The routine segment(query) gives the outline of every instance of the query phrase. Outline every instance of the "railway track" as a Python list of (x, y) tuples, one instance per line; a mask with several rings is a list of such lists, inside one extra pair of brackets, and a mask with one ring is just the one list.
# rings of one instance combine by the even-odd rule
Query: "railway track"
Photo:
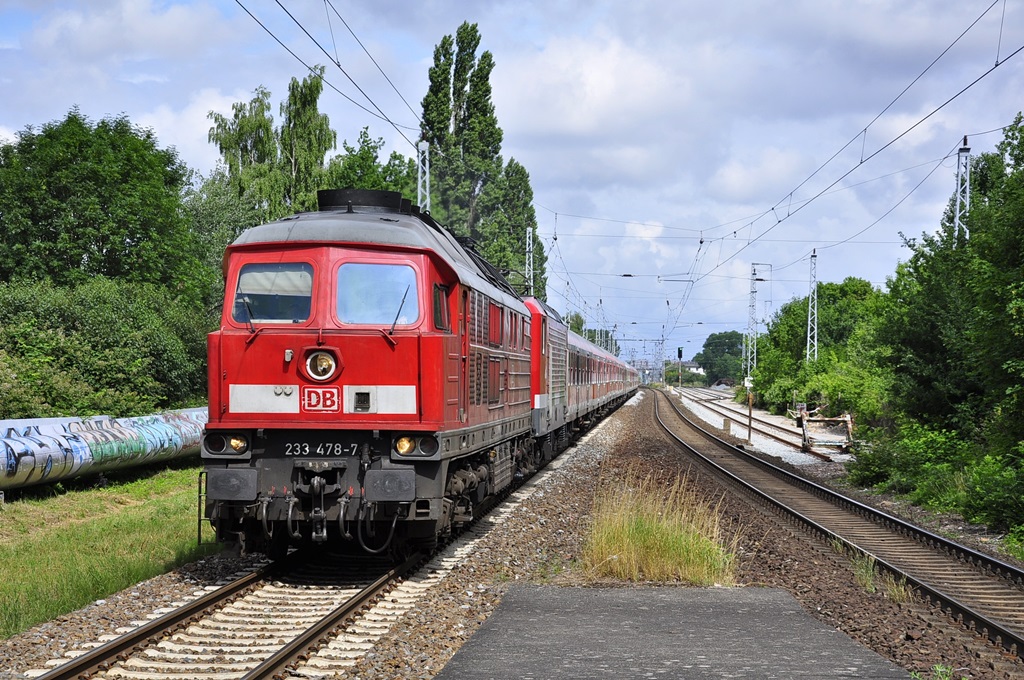
[(420, 596), (466, 559), (484, 536), (534, 493), (546, 476), (567, 462), (565, 455), (556, 458), (529, 480), (496, 503), (428, 561), (419, 555), (394, 568), (383, 558), (339, 556), (302, 561), (300, 553), (293, 553), (285, 560), (267, 565), (213, 591), (194, 593), (194, 599), (180, 603), (154, 620), (137, 623), (135, 628), (89, 650), (77, 650), (64, 659), (51, 661), (52, 670), (27, 673), (39, 680), (67, 680), (83, 678), (118, 680), (243, 680), (284, 677), (323, 677), (349, 669), (388, 632), (392, 624), (415, 606)]
[[(740, 436), (749, 429), (763, 436), (791, 447), (798, 451), (802, 449), (802, 436), (794, 427), (787, 427), (755, 416), (751, 418), (748, 413), (724, 403), (732, 397), (717, 393), (707, 394), (708, 390), (678, 390), (681, 399), (688, 399), (696, 402), (702, 407), (730, 422), (735, 423), (740, 427), (730, 429), (735, 436)], [(820, 459), (830, 461), (831, 457), (825, 452), (811, 450), (806, 452)]]
[[(424, 559), (419, 555), (394, 568), (384, 560), (337, 556), (304, 561), (295, 553), (287, 560), (255, 571), (179, 607), (57, 667), (41, 676), (44, 680), (60, 680), (84, 677), (141, 680), (184, 680), (188, 678), (264, 678), (279, 673), (331, 636), (336, 658), (344, 658), (345, 644), (358, 648), (376, 624), (389, 618), (369, 606), (387, 592), (388, 596), (401, 586), (399, 581)], [(391, 599), (383, 609), (400, 607), (405, 598), (399, 595)], [(333, 633), (346, 621), (350, 622), (340, 636)]]
[(655, 402), (656, 417), (666, 432), (681, 445), (731, 482), (768, 503), (779, 512), (833, 543), (869, 557), (878, 568), (886, 571), (915, 590), (931, 604), (1011, 653), (1024, 658), (1024, 571), (852, 500), (759, 459), (718, 439), (685, 416), (665, 394), (658, 391)]

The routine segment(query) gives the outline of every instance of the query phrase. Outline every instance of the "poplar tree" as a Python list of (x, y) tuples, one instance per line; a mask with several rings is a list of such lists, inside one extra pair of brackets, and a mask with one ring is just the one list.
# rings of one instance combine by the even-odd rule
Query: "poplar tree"
[(498, 124), (491, 96), (490, 75), (494, 67), (493, 55), (486, 50), (477, 58), (480, 36), (477, 25), (464, 22), (457, 31), (454, 40), (447, 34), (435, 48), (434, 63), (429, 72), (429, 89), (423, 100), (422, 137), (432, 145), (431, 162), (434, 188), (437, 198), (435, 214), (458, 234), (480, 239), (478, 228), (483, 217), (480, 202), (487, 185), (501, 176), (503, 163), (500, 153), (503, 134)]
[(481, 201), (483, 215), (479, 228), (481, 239), (479, 247), (482, 255), (502, 272), (513, 286), (523, 294), (529, 293), (530, 286), (527, 279), (526, 264), (527, 239), (533, 240), (533, 296), (546, 301), (546, 256), (543, 244), (537, 232), (537, 220), (533, 202), (533, 193), (527, 170), (514, 159), (510, 159), (499, 178), (488, 186)]

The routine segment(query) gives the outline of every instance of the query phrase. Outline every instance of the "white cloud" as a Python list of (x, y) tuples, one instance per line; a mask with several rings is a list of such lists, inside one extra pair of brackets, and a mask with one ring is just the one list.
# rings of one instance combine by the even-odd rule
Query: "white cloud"
[(684, 106), (690, 87), (682, 73), (624, 43), (616, 35), (598, 35), (586, 39), (574, 36), (564, 38), (556, 36), (540, 51), (515, 55), (506, 62), (500, 62), (495, 72), (495, 99), (504, 115), (517, 121), (517, 132), (534, 136), (565, 135), (571, 137), (593, 136), (599, 139), (646, 138), (645, 122), (660, 118), (667, 107)]
[(238, 92), (226, 94), (212, 88), (206, 88), (192, 93), (186, 105), (179, 110), (163, 104), (150, 111), (136, 116), (134, 122), (143, 127), (152, 128), (162, 147), (174, 146), (180, 156), (189, 166), (206, 174), (214, 167), (220, 156), (215, 146), (208, 142), (208, 132), (211, 125), (207, 115), (210, 110), (229, 114), (233, 103), (247, 98), (246, 93)]
[(768, 147), (746, 150), (737, 154), (717, 169), (707, 184), (712, 197), (722, 201), (748, 204), (757, 201), (773, 201), (797, 184), (802, 178), (801, 173), (806, 173), (808, 164), (802, 151)]
[(192, 5), (155, 3), (151, 0), (120, 0), (113, 3), (89, 4), (88, 9), (76, 10), (57, 9), (51, 12), (27, 39), (34, 52), (72, 61), (95, 60), (118, 63), (162, 57), (174, 57), (193, 52), (207, 45), (221, 23), (218, 13), (204, 2)]
[(165, 83), (169, 82), (169, 78), (165, 75), (142, 74), (127, 75), (121, 76), (120, 80), (134, 85), (138, 85), (148, 83)]

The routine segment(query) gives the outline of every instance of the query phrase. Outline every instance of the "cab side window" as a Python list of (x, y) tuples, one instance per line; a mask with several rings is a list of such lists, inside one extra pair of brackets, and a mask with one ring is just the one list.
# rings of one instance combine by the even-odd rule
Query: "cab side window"
[(449, 317), (448, 298), (448, 288), (435, 283), (433, 290), (433, 301), (434, 325), (436, 329), (451, 332)]

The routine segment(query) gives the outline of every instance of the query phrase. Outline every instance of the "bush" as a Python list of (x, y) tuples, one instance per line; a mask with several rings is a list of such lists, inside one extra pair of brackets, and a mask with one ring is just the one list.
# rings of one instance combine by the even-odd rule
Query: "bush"
[(1006, 535), (1004, 543), (1006, 550), (1012, 555), (1018, 559), (1024, 559), (1024, 524), (1020, 524), (1011, 528)]
[(1009, 526), (1020, 525), (1024, 520), (1024, 476), (1018, 464), (1006, 457), (994, 455), (985, 455), (966, 470), (967, 486), (963, 506), (964, 517), (970, 521), (984, 523), (995, 530), (1006, 530)]
[(886, 434), (879, 431), (872, 432), (871, 446), (858, 450), (856, 460), (849, 465), (851, 483), (862, 485), (870, 485), (882, 490), (907, 495), (912, 502), (939, 509), (954, 510), (961, 508), (964, 491), (964, 471), (970, 465), (973, 455), (973, 446), (959, 438), (955, 432), (935, 429), (915, 423), (905, 423), (896, 434)]
[(48, 282), (19, 282), (0, 285), (0, 348), (0, 387), (6, 397), (0, 403), (0, 418), (43, 417), (65, 415), (84, 416), (103, 413), (115, 416), (142, 415), (156, 410), (198, 404), (205, 398), (205, 332), (215, 324), (206, 314), (173, 297), (166, 288), (155, 284), (130, 283), (98, 277), (74, 287), (58, 287)]
[(896, 466), (896, 459), (893, 447), (884, 441), (883, 437), (879, 432), (873, 432), (861, 433), (862, 440), (855, 442), (851, 448), (854, 458), (847, 465), (848, 481), (855, 486), (868, 487), (877, 487), (890, 479)]

